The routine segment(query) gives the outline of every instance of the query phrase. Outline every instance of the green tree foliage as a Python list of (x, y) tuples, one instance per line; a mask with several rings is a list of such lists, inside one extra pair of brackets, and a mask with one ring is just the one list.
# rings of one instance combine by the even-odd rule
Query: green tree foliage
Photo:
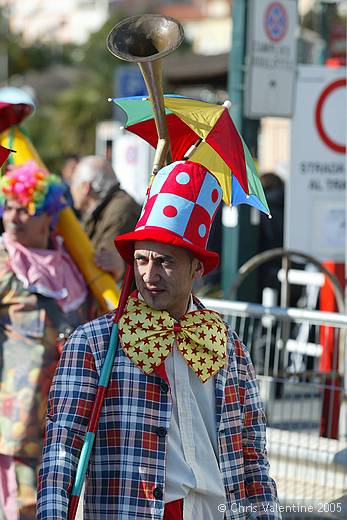
[(65, 65), (67, 71), (73, 68), (73, 81), (67, 86), (61, 90), (47, 87), (47, 92), (37, 92), (39, 102), (36, 112), (25, 124), (31, 139), (43, 160), (51, 170), (58, 171), (66, 155), (73, 154), (83, 155), (93, 153), (95, 148), (95, 127), (98, 122), (111, 117), (112, 113), (112, 106), (107, 100), (113, 93), (113, 80), (114, 70), (118, 64), (118, 60), (111, 55), (106, 47), (106, 38), (112, 27), (125, 16), (120, 11), (111, 17), (97, 32), (93, 33), (85, 44), (79, 47), (71, 45), (67, 47), (58, 47), (36, 44), (28, 48), (21, 48), (20, 41), (11, 43), (11, 71), (15, 74), (23, 73), (29, 70), (36, 70), (40, 72), (40, 76), (54, 74), (54, 68), (58, 63)]
[[(98, 122), (112, 118), (112, 104), (106, 100), (113, 95), (114, 72), (118, 65), (125, 65), (107, 51), (106, 42), (107, 36), (115, 24), (129, 15), (118, 9), (98, 31), (92, 34), (84, 45), (59, 45), (55, 43), (36, 43), (26, 48), (18, 35), (9, 36), (9, 50), (11, 66), (11, 75), (25, 75), (24, 83), (35, 88), (38, 101), (37, 111), (25, 123), (26, 130), (45, 164), (53, 171), (58, 172), (66, 156), (73, 154), (83, 155), (93, 153), (95, 149), (95, 129)], [(36, 71), (36, 84), (31, 84), (32, 71)], [(187, 44), (181, 47), (177, 52), (187, 52)], [(62, 70), (65, 81), (64, 87), (61, 76)], [(60, 70), (58, 79), (57, 72), (57, 64)]]

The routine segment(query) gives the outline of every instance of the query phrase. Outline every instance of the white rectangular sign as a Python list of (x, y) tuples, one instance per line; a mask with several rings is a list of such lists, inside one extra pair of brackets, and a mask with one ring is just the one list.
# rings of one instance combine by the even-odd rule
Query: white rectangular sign
[(154, 150), (149, 144), (139, 137), (123, 129), (118, 135), (115, 141), (113, 157), (113, 166), (116, 172), (122, 187), (141, 205), (144, 201), (152, 167), (154, 155)]
[(298, 68), (295, 109), (292, 120), (290, 173), (286, 189), (286, 213), (285, 244), (287, 248), (300, 250), (315, 257), (319, 260), (331, 260), (342, 263), (345, 259), (345, 195), (346, 113), (346, 68), (303, 65)]
[(250, 0), (247, 21), (247, 40), (244, 111), (246, 117), (255, 118), (270, 116), (290, 117), (292, 113), (293, 101), (293, 93), (295, 85), (296, 65), (297, 0)]
[(140, 137), (122, 128), (119, 121), (103, 121), (98, 124), (96, 128), (96, 154), (107, 157), (112, 160), (112, 164), (122, 188), (126, 190), (139, 204), (142, 204), (145, 198), (153, 163), (155, 151), (153, 147)]

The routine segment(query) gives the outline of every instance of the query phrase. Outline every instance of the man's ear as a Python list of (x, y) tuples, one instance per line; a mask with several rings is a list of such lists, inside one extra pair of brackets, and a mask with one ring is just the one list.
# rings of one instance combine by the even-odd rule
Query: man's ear
[(93, 192), (91, 183), (87, 181), (83, 181), (80, 186), (80, 188), (85, 196), (91, 195)]
[(204, 272), (204, 268), (203, 264), (200, 260), (196, 259), (194, 259), (193, 262), (193, 279), (196, 280), (200, 279), (203, 276)]

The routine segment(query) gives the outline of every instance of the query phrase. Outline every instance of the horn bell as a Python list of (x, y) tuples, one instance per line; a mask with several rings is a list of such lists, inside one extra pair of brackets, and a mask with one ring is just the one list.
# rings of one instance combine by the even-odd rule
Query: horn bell
[(130, 62), (134, 62), (138, 63), (152, 61), (163, 58), (179, 47), (182, 42), (184, 37), (184, 33), (182, 25), (174, 18), (157, 14), (147, 14), (145, 15), (135, 16), (125, 19), (113, 27), (107, 38), (107, 46), (110, 52), (118, 58)]

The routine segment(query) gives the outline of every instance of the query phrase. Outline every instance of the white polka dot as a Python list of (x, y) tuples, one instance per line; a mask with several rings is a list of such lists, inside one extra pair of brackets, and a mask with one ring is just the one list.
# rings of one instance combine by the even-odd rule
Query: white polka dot
[(206, 226), (203, 224), (201, 224), (198, 229), (199, 235), (203, 238), (206, 234)]
[(176, 179), (177, 183), (182, 184), (188, 184), (190, 181), (190, 177), (188, 173), (184, 172), (181, 172), (177, 174)]

